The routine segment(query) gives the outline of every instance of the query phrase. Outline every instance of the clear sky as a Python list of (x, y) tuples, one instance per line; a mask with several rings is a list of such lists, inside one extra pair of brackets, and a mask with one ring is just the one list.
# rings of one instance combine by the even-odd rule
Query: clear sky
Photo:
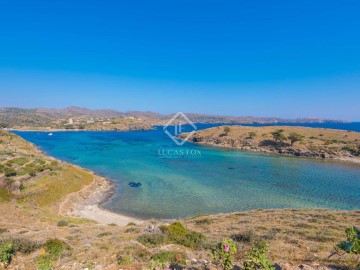
[(149, 110), (164, 113), (180, 111), (232, 115), (274, 116), (291, 118), (302, 117), (321, 117), (360, 121), (360, 1), (317, 0), (281, 1), (233, 0), (172, 0), (84, 1), (52, 0), (36, 1), (0, 0), (0, 106), (13, 107), (63, 107), (74, 105), (92, 108), (111, 108), (123, 111), (132, 110)]

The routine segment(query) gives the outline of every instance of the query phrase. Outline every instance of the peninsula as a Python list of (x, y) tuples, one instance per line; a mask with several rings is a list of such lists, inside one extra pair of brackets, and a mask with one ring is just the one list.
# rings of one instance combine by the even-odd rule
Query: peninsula
[[(239, 126), (221, 126), (198, 131), (190, 138), (190, 141), (200, 144), (241, 150), (246, 151), (267, 153), (298, 157), (302, 157), (340, 160), (360, 163), (360, 133), (358, 132), (319, 128), (315, 128), (288, 126), (265, 126), (261, 127)], [(188, 134), (183, 132), (180, 138), (186, 138)]]

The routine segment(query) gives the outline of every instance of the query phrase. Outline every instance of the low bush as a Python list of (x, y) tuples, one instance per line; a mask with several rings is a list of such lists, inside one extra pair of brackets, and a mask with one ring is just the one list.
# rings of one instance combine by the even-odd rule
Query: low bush
[(248, 243), (252, 243), (258, 241), (259, 237), (253, 230), (249, 230), (241, 233), (235, 234), (232, 235), (231, 238), (232, 239), (237, 242)]
[(41, 245), (38, 242), (23, 238), (8, 238), (4, 239), (0, 239), (0, 245), (9, 244), (11, 244), (16, 252), (19, 252), (24, 254), (28, 254), (35, 251), (40, 248)]
[(126, 228), (125, 233), (139, 233), (140, 231), (141, 230), (135, 227), (128, 227), (130, 228)]
[(267, 258), (268, 248), (265, 242), (261, 241), (255, 245), (247, 255), (247, 258), (244, 263), (243, 268), (245, 270), (256, 270), (260, 269), (267, 270), (275, 270), (274, 264), (271, 260)]
[(139, 236), (137, 240), (142, 244), (146, 246), (151, 248), (154, 247), (164, 244), (166, 239), (164, 235), (159, 233), (160, 234), (146, 234)]
[(216, 245), (212, 250), (212, 256), (214, 261), (222, 266), (222, 268), (226, 270), (230, 270), (233, 269), (234, 257), (235, 253), (236, 255), (237, 249), (236, 244), (230, 239), (226, 239)]
[(96, 237), (100, 238), (111, 235), (113, 234), (110, 232), (103, 232), (96, 235), (98, 236)]
[(10, 167), (5, 166), (3, 169), (3, 173), (4, 173), (6, 177), (12, 177), (17, 175), (16, 171), (12, 168)]
[(70, 251), (70, 247), (64, 242), (60, 240), (55, 238), (56, 239), (49, 239), (42, 245), (45, 250), (49, 256), (53, 259), (56, 259), (62, 256), (65, 252), (69, 252)]
[(132, 263), (133, 261), (131, 257), (127, 255), (119, 255), (117, 259), (119, 265), (127, 265)]
[(10, 201), (10, 200), (12, 196), (12, 194), (10, 190), (4, 187), (1, 187), (0, 185), (0, 202), (3, 201)]
[(348, 151), (349, 152), (353, 155), (356, 156), (360, 156), (360, 145), (356, 145), (354, 144), (352, 145), (347, 145), (342, 148), (342, 150)]
[(160, 252), (151, 257), (152, 260), (155, 261), (159, 262), (161, 264), (169, 264), (173, 266), (184, 265), (186, 264), (186, 257), (185, 253), (181, 252), (169, 251), (162, 251), (164, 252)]
[(50, 256), (46, 255), (42, 255), (38, 257), (37, 262), (38, 270), (51, 270), (52, 268), (52, 258)]
[(4, 263), (5, 265), (10, 264), (10, 263), (12, 259), (15, 254), (15, 250), (13, 246), (14, 245), (7, 243), (9, 244), (0, 244), (0, 262)]
[(59, 222), (58, 220), (57, 226), (60, 227), (65, 227), (69, 225), (67, 221), (65, 220), (60, 220)]
[(195, 223), (197, 225), (208, 225), (212, 223), (212, 221), (210, 219), (206, 218), (204, 219), (196, 220)]
[(142, 244), (148, 247), (153, 247), (161, 245), (167, 243), (177, 244), (192, 248), (204, 248), (208, 247), (208, 242), (207, 244), (206, 238), (203, 234), (191, 231), (185, 228), (181, 223), (177, 222), (167, 226), (160, 226), (161, 233), (151, 234), (145, 234), (140, 236), (137, 240)]
[(25, 157), (20, 157), (13, 159), (7, 162), (10, 164), (14, 164), (18, 166), (21, 166), (29, 162), (29, 159)]
[(197, 232), (191, 231), (184, 227), (181, 223), (177, 222), (174, 223), (168, 226), (161, 226), (160, 228), (162, 232), (166, 235), (167, 242), (178, 244), (188, 247), (193, 248), (204, 248), (206, 245), (206, 237), (202, 234)]
[(341, 241), (336, 247), (337, 250), (341, 250), (347, 253), (351, 254), (355, 254), (360, 255), (360, 229), (359, 229), (355, 227), (350, 227), (345, 230), (345, 231), (347, 238), (347, 240), (345, 241)]

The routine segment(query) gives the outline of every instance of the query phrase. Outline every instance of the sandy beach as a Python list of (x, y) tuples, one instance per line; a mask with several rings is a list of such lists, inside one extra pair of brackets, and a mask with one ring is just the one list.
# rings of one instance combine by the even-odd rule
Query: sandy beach
[(59, 205), (59, 215), (68, 216), (73, 216), (93, 220), (101, 224), (115, 224), (119, 226), (126, 226), (129, 222), (140, 224), (144, 221), (102, 209), (99, 205), (110, 197), (112, 193), (113, 185), (105, 178), (97, 175), (93, 172), (89, 171), (93, 174), (93, 182), (77, 192), (72, 193), (66, 196), (65, 200)]

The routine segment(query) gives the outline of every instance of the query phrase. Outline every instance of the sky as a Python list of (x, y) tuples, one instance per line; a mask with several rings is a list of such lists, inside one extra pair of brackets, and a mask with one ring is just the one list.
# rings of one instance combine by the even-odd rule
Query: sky
[(0, 0), (0, 107), (46, 107), (61, 108), (73, 105), (91, 108), (108, 108), (123, 111), (136, 110), (166, 113), (181, 111), (222, 115), (276, 117), (288, 118), (311, 117), (360, 121), (360, 1), (309, 0), (293, 1), (192, 0), (143, 1), (131, 0), (116, 1), (66, 0), (38, 1)]

